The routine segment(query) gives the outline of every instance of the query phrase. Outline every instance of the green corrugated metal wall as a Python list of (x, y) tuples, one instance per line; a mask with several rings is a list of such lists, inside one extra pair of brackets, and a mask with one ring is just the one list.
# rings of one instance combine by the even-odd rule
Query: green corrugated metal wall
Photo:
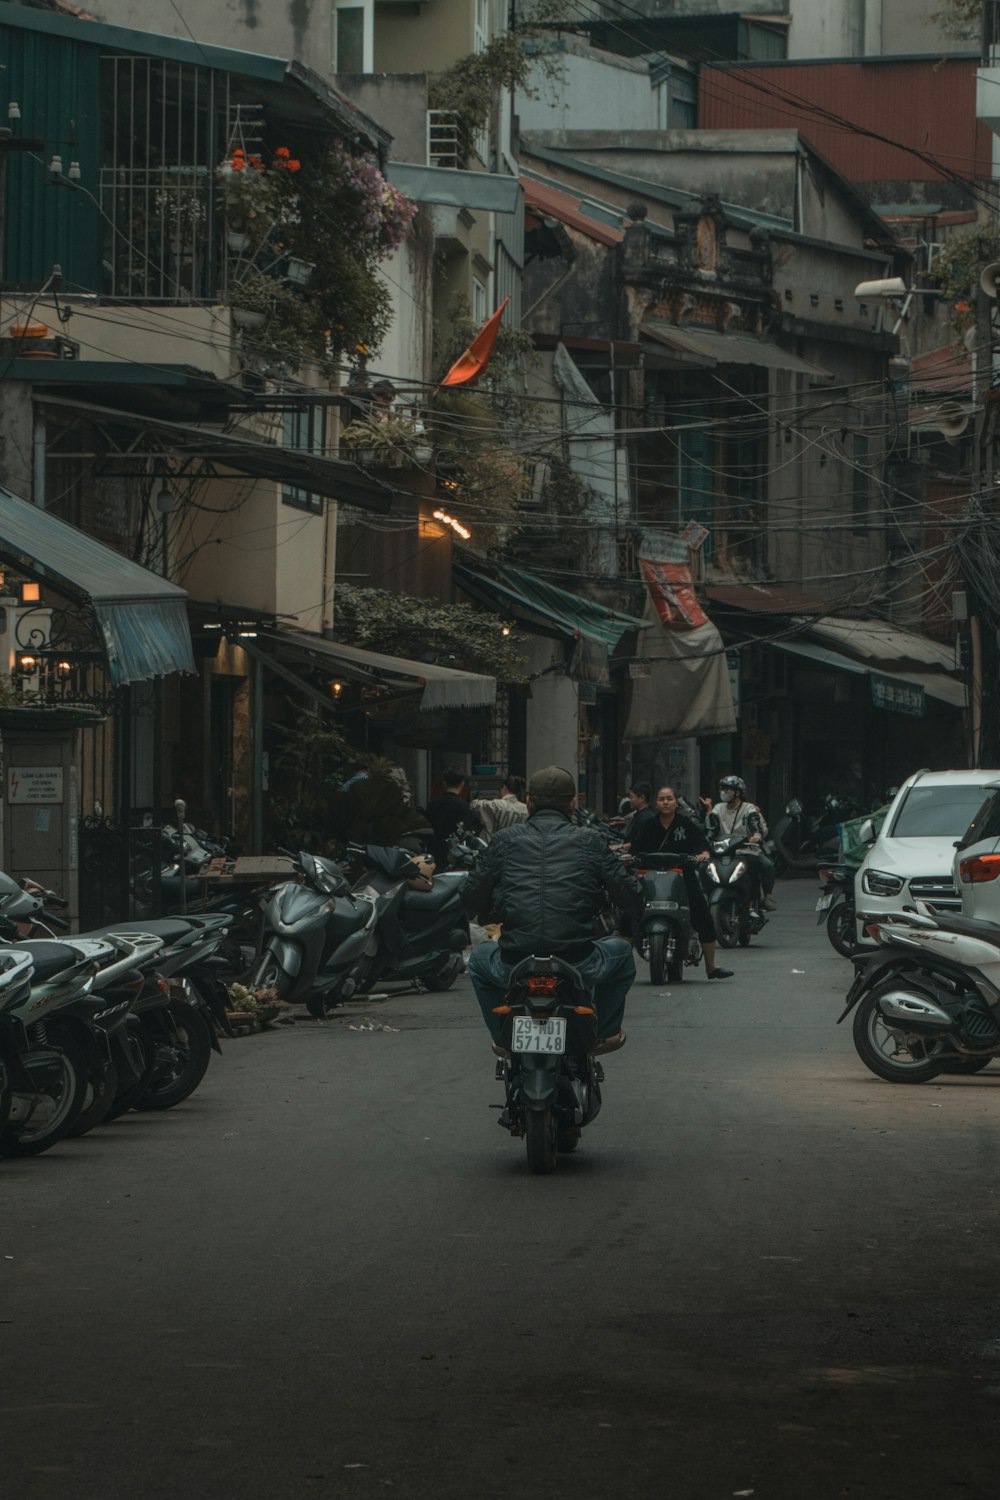
[[(44, 165), (31, 154), (12, 153), (6, 158), (7, 185), (5, 198), (3, 278), (6, 283), (38, 284), (45, 280), (56, 262), (62, 267), (65, 290), (99, 292), (101, 227), (99, 209), (87, 193), (98, 197), (101, 142), (100, 95), (100, 55), (97, 47), (38, 33), (0, 26), (0, 118), (6, 123), (8, 103), (12, 100), (19, 104), (22, 118), (14, 124), (18, 135), (45, 139)], [(65, 174), (72, 159), (80, 162), (82, 192), (49, 185), (48, 163), (53, 154), (61, 155)]]

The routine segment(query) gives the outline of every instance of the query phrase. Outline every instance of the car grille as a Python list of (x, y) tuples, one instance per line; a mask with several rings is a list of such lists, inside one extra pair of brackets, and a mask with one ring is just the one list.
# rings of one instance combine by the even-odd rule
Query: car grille
[(926, 902), (933, 910), (961, 912), (962, 906), (961, 899), (950, 877), (946, 876), (913, 877), (909, 881), (909, 893), (912, 898)]

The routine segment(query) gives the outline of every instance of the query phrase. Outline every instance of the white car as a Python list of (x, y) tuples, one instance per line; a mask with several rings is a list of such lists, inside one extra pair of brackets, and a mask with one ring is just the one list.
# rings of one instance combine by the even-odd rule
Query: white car
[(986, 788), (986, 800), (978, 810), (958, 845), (954, 858), (953, 871), (955, 883), (960, 895), (962, 914), (968, 918), (1000, 923), (1000, 781), (995, 781)]
[(854, 885), (860, 940), (868, 944), (864, 931), (866, 920), (894, 911), (916, 909), (916, 901), (924, 902), (933, 910), (961, 912), (963, 903), (952, 875), (957, 846), (989, 794), (991, 783), (1000, 784), (1000, 772), (989, 769), (936, 771), (920, 771), (909, 777), (896, 794), (880, 831), (859, 868)]

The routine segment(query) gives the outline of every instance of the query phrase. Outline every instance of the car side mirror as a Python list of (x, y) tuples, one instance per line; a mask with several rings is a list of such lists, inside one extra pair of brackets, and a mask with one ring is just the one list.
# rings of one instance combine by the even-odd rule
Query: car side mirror
[(876, 837), (876, 833), (873, 820), (869, 818), (864, 821), (859, 829), (858, 836), (860, 842), (866, 844), (875, 842)]

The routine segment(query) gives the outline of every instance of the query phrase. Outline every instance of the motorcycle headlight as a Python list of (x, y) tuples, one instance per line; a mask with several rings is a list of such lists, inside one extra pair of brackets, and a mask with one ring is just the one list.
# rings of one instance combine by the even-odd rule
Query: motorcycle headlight
[(746, 873), (746, 867), (745, 862), (739, 861), (734, 868), (733, 877), (734, 879), (739, 877)]
[(706, 868), (709, 878), (716, 883), (720, 883), (720, 878), (716, 866), (713, 862), (708, 862)]
[(862, 878), (862, 888), (865, 893), (883, 897), (890, 897), (899, 894), (904, 884), (903, 878), (893, 874), (872, 869), (866, 869)]

